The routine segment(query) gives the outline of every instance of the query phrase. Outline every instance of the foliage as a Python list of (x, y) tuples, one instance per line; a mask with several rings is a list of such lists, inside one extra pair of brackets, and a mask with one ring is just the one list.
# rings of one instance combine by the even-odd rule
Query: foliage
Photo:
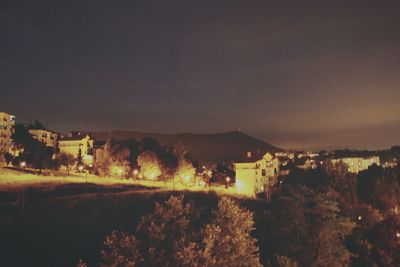
[(87, 267), (87, 264), (81, 259), (80, 259), (77, 264), (76, 267)]
[(44, 130), (46, 129), (43, 124), (39, 121), (38, 120), (34, 120), (34, 122), (28, 125), (28, 129), (40, 130)]
[(115, 231), (104, 241), (105, 248), (102, 252), (102, 266), (109, 266), (241, 266), (261, 266), (259, 262), (258, 248), (256, 244), (257, 240), (249, 235), (254, 228), (253, 215), (250, 211), (242, 209), (233, 200), (226, 198), (221, 198), (218, 204), (218, 209), (209, 216), (200, 215), (200, 210), (191, 202), (185, 203), (183, 197), (172, 196), (162, 204), (157, 203), (154, 212), (141, 219), (136, 232), (136, 238), (132, 235)]
[(298, 263), (297, 262), (290, 259), (290, 258), (283, 256), (279, 256), (278, 254), (277, 258), (277, 262), (279, 266), (280, 267), (299, 267)]
[(114, 230), (111, 235), (106, 237), (104, 244), (105, 249), (101, 251), (102, 262), (101, 266), (126, 267), (131, 267), (136, 266), (140, 261), (140, 257), (138, 248), (136, 246), (137, 243), (134, 236), (126, 233), (122, 233)]
[(196, 221), (199, 217), (198, 212), (193, 203), (184, 204), (183, 197), (176, 197), (172, 196), (163, 204), (157, 203), (154, 212), (147, 216), (143, 217), (139, 224), (137, 234), (142, 243), (143, 259), (147, 266), (181, 266), (184, 259), (183, 252), (193, 239), (195, 232), (194, 226)]
[[(178, 166), (178, 157), (174, 154), (176, 149), (162, 146), (153, 138), (148, 137), (138, 141), (131, 139), (124, 141), (117, 141), (112, 134), (111, 134), (105, 145), (103, 150), (97, 158), (95, 168), (97, 173), (104, 176), (113, 175), (130, 177), (135, 169), (142, 167), (143, 169), (142, 173), (149, 179), (155, 179), (162, 175), (162, 179), (172, 178)], [(140, 166), (144, 163), (145, 167)], [(150, 168), (154, 169), (149, 171)], [(121, 175), (121, 169), (123, 174)]]
[(234, 170), (233, 170), (232, 166), (229, 165), (224, 163), (220, 163), (212, 170), (212, 174), (210, 182), (213, 183), (225, 184), (226, 182), (226, 177), (230, 177), (231, 178), (231, 182), (234, 182), (235, 174)]
[(53, 161), (52, 158), (54, 151), (52, 148), (47, 147), (42, 143), (34, 139), (29, 132), (28, 128), (21, 124), (17, 124), (15, 127), (15, 131), (12, 137), (16, 145), (20, 145), (24, 148), (24, 152), (21, 157), (21, 160), (24, 160), (28, 164), (35, 168), (39, 169), (50, 168), (55, 168), (57, 167)]
[(218, 210), (214, 212), (213, 217), (210, 224), (206, 225), (202, 232), (203, 234), (203, 240), (200, 245), (192, 243), (186, 250), (189, 255), (185, 263), (190, 266), (261, 266), (259, 259), (257, 240), (250, 235), (254, 228), (253, 214), (249, 211), (242, 209), (231, 199), (224, 197), (218, 202)]
[(74, 157), (72, 155), (64, 153), (60, 153), (57, 158), (58, 164), (65, 167), (67, 170), (69, 176), (70, 168), (74, 165), (75, 161)]
[(319, 193), (312, 189), (302, 186), (296, 186), (288, 185), (281, 189), (278, 194), (274, 194), (271, 202), (273, 218), (273, 227), (272, 240), (276, 241), (272, 249), (275, 254), (285, 256), (293, 259), (303, 266), (349, 266), (351, 257), (351, 253), (346, 247), (344, 243), (344, 239), (351, 234), (355, 225), (349, 218), (339, 216), (340, 210), (334, 197), (324, 193)]
[(178, 167), (176, 171), (176, 177), (177, 177), (182, 180), (183, 183), (186, 184), (191, 181), (194, 177), (196, 172), (196, 169), (195, 169), (190, 161), (184, 158), (183, 158), (179, 160), (179, 164)]
[(150, 151), (146, 151), (142, 153), (141, 153), (138, 158), (137, 160), (138, 164), (140, 167), (141, 172), (146, 179), (154, 180), (158, 178), (161, 174), (161, 165), (159, 160), (157, 156), (154, 152)]

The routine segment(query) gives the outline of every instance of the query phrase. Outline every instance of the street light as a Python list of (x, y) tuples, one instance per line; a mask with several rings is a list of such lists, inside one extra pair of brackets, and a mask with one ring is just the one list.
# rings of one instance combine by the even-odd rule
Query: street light
[(83, 165), (79, 165), (78, 167), (78, 171), (81, 172), (82, 172), (84, 168)]
[(229, 187), (230, 177), (226, 177), (225, 181), (226, 179), (226, 188), (228, 188)]
[(27, 162), (24, 161), (20, 162), (20, 166), (21, 168), (25, 168), (26, 167), (26, 163)]

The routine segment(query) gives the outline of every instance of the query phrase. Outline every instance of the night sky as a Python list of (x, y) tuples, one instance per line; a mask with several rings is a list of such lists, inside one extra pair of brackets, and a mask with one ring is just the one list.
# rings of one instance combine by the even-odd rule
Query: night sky
[(15, 114), (19, 123), (39, 119), (48, 127), (60, 131), (76, 129), (105, 130), (131, 130), (170, 133), (187, 132), (217, 132), (239, 130), (283, 148), (382, 148), (400, 144), (400, 1), (322, 1), (277, 1), (229, 0), (223, 1), (167, 0), (91, 1), (38, 1), (0, 0), (0, 109)]

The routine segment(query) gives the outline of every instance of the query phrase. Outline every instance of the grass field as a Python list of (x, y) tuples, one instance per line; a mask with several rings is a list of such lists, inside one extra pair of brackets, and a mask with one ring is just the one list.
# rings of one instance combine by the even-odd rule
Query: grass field
[[(74, 266), (79, 259), (83, 258), (91, 266), (97, 266), (99, 259), (99, 253), (103, 239), (115, 229), (133, 232), (141, 216), (151, 212), (156, 201), (160, 202), (165, 200), (172, 194), (184, 194), (186, 198), (198, 202), (200, 206), (211, 208), (216, 206), (220, 193), (230, 193), (222, 188), (219, 193), (212, 190), (184, 190), (180, 188), (173, 190), (169, 184), (140, 181), (134, 181), (94, 177), (76, 176), (67, 177), (53, 176), (41, 176), (23, 173), (7, 169), (0, 169), (0, 255), (3, 266)], [(254, 201), (243, 199), (242, 201), (254, 204)]]

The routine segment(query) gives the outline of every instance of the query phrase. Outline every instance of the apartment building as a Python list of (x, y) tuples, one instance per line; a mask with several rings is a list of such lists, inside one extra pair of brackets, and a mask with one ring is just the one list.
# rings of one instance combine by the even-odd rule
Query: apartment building
[(10, 152), (10, 150), (12, 146), (12, 136), (14, 132), (15, 128), (15, 116), (5, 112), (0, 112), (0, 152)]
[(90, 135), (85, 133), (79, 132), (72, 132), (64, 136), (58, 140), (58, 145), (60, 153), (65, 153), (71, 155), (76, 159), (80, 153), (84, 163), (89, 166), (93, 164), (93, 153), (94, 141)]
[(245, 161), (246, 162), (236, 163), (234, 164), (236, 176), (236, 187), (237, 193), (254, 197), (259, 193), (268, 192), (271, 186), (276, 183), (279, 170), (279, 162), (278, 158), (269, 153), (267, 153), (260, 159), (254, 161), (251, 153), (249, 152)]
[(331, 162), (334, 165), (340, 162), (346, 164), (348, 167), (348, 171), (352, 173), (357, 173), (363, 170), (369, 169), (368, 168), (368, 167), (374, 164), (378, 165), (379, 167), (380, 163), (380, 159), (377, 155), (372, 157), (352, 157), (344, 158), (332, 159)]
[(29, 130), (29, 132), (33, 137), (35, 139), (43, 143), (48, 147), (52, 147), (53, 148), (57, 147), (58, 141), (58, 133), (49, 130), (39, 129), (33, 129)]

